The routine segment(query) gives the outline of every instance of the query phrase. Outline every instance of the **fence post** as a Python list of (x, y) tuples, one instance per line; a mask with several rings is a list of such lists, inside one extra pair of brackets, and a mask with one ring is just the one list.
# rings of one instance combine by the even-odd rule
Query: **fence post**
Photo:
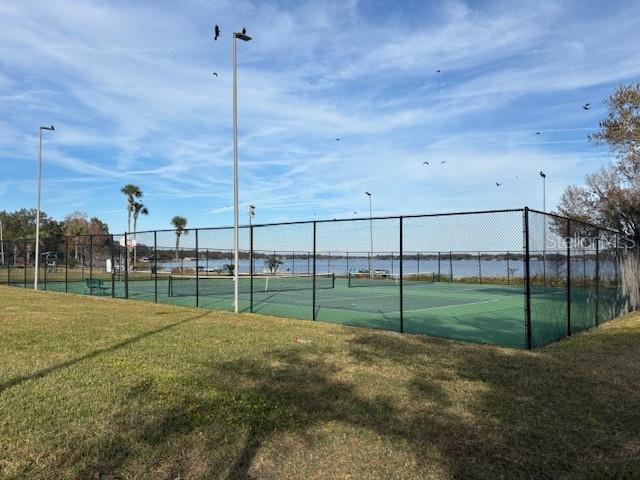
[(124, 281), (125, 279), (125, 298), (127, 299), (129, 298), (128, 283), (128, 268), (129, 270), (128, 264), (129, 250), (127, 233), (125, 232), (124, 236), (125, 244), (125, 251), (124, 264), (125, 276)]
[(154, 230), (154, 254), (153, 252), (154, 260), (154, 265), (153, 269), (154, 273), (154, 302), (158, 304), (158, 263), (157, 240), (157, 232), (158, 231)]
[(449, 257), (450, 275), (450, 283), (454, 282), (453, 281), (453, 270), (452, 255), (452, 251), (450, 251), (449, 253)]
[(442, 281), (441, 274), (441, 253), (439, 250), (437, 253), (438, 272), (438, 280), (439, 282)]
[(347, 250), (346, 255), (346, 269), (347, 277), (349, 274), (349, 253)]
[(618, 317), (619, 311), (619, 289), (618, 280), (619, 258), (619, 237), (616, 233), (615, 242), (614, 270), (615, 293), (614, 306), (614, 318)]
[(317, 223), (315, 220), (313, 223), (313, 250), (312, 273), (312, 320), (316, 321), (316, 237)]
[(4, 242), (0, 246), (3, 250), (2, 251), (2, 268), (7, 267), (7, 274), (6, 278), (7, 286), (11, 285), (10, 284), (10, 269), (11, 257), (9, 253), (10, 245), (11, 245), (9, 241)]
[(89, 250), (90, 248), (89, 255), (89, 275), (90, 283), (92, 286), (90, 291), (90, 295), (93, 295), (93, 281), (92, 283), (93, 275), (92, 277), (93, 271), (93, 235), (89, 235)]
[(64, 260), (65, 258), (65, 293), (68, 293), (68, 237), (64, 237), (65, 247)]
[(250, 232), (249, 239), (249, 263), (250, 285), (250, 312), (253, 313), (253, 299), (254, 265), (254, 260), (253, 256), (254, 252), (254, 228), (251, 224), (249, 234)]
[[(84, 283), (85, 279), (85, 272), (84, 274), (85, 261), (84, 248), (82, 248), (80, 257), (81, 269), (81, 279)], [(75, 242), (76, 254), (77, 254), (79, 247), (79, 237), (75, 236)]]
[(547, 285), (546, 268), (546, 226), (543, 226), (543, 252), (542, 256), (543, 284), (543, 285), (546, 290)]
[[(7, 286), (11, 286), (11, 265), (12, 257), (14, 262), (15, 262), (15, 258), (10, 254), (8, 254), (6, 258), (7, 260)], [(13, 242), (6, 242), (5, 245), (6, 248), (12, 250), (7, 250), (14, 253), (16, 252), (12, 249), (13, 247)]]
[(115, 260), (114, 243), (114, 239), (112, 234), (109, 235), (110, 241), (111, 264), (111, 294), (112, 298), (115, 298)]
[(418, 250), (417, 255), (417, 269), (416, 273), (419, 274), (420, 272), (420, 253)]
[[(43, 273), (44, 289), (46, 292), (47, 288), (47, 263), (45, 260), (45, 268)], [(43, 243), (43, 249), (44, 251), (42, 252), (43, 258), (47, 259), (46, 254), (47, 249), (46, 245), (46, 241), (44, 242)]]
[[(400, 301), (400, 333), (404, 333), (404, 327), (403, 304), (403, 241), (403, 218), (404, 217), (400, 216), (399, 221), (399, 250), (400, 258), (399, 267), (400, 281), (399, 285)], [(393, 260), (393, 254), (392, 257)]]
[(482, 283), (482, 272), (481, 261), (482, 255), (480, 251), (478, 254), (479, 273), (479, 281), (481, 285)]
[(595, 298), (595, 326), (598, 327), (599, 325), (599, 278), (600, 274), (599, 267), (599, 237), (600, 233), (598, 230), (598, 237), (596, 237), (595, 248), (596, 246), (595, 253), (595, 289), (596, 293)]
[(23, 262), (24, 266), (24, 270), (23, 274), (24, 280), (24, 287), (26, 290), (27, 286), (27, 273), (28, 263), (29, 263), (27, 259), (28, 258), (27, 249), (28, 245), (26, 241), (24, 243), (24, 258)]
[(533, 348), (531, 316), (531, 296), (530, 273), (530, 246), (529, 223), (529, 208), (525, 206), (523, 222), (524, 232), (524, 276), (525, 298), (525, 320), (526, 342), (528, 350)]
[[(199, 229), (195, 229), (195, 245), (196, 267), (196, 307), (199, 308), (199, 252), (198, 235)], [(239, 269), (239, 264), (235, 267)], [(239, 280), (239, 275), (238, 278)]]
[(510, 286), (510, 269), (509, 256), (509, 252), (506, 252), (506, 259), (507, 277), (507, 286)]
[(571, 223), (570, 219), (567, 219), (567, 233), (566, 237), (569, 241), (567, 243), (567, 263), (566, 286), (567, 308), (567, 335), (571, 337), (571, 269)]

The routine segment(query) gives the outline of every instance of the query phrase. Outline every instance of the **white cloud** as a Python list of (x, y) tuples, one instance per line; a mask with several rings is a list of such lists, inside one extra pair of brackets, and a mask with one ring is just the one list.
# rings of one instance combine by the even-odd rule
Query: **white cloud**
[[(239, 46), (241, 197), (243, 204), (258, 203), (262, 221), (348, 215), (365, 210), (364, 189), (376, 191), (376, 211), (381, 214), (521, 206), (539, 198), (535, 175), (541, 169), (549, 170), (551, 196), (557, 199), (564, 185), (576, 181), (609, 157), (586, 143), (586, 134), (597, 126), (599, 100), (618, 84), (640, 75), (640, 56), (633, 40), (640, 26), (638, 6), (630, 1), (604, 11), (576, 16), (577, 3), (488, 3), (481, 8), (460, 1), (429, 4), (424, 11), (386, 17), (383, 11), (367, 11), (365, 2), (308, 2), (292, 5), (256, 2), (186, 2), (170, 8), (153, 3), (75, 2), (57, 0), (43, 4), (29, 1), (0, 5), (0, 162), (10, 164), (11, 187), (1, 178), (0, 198), (12, 205), (32, 201), (15, 193), (32, 181), (37, 125), (54, 122), (58, 131), (46, 141), (47, 185), (60, 196), (55, 212), (63, 213), (65, 203), (106, 212), (114, 230), (123, 228), (123, 215), (113, 215), (103, 204), (121, 204), (119, 186), (127, 181), (141, 184), (154, 208), (146, 223), (164, 226), (173, 211), (193, 212), (193, 223), (229, 223), (229, 200), (231, 192), (231, 93), (230, 34), (245, 24), (255, 40)], [(224, 35), (218, 43), (211, 42), (211, 24), (220, 23)], [(587, 96), (595, 110), (587, 114), (576, 107)], [(425, 158), (436, 163), (423, 169)], [(504, 188), (494, 188), (500, 177)]]

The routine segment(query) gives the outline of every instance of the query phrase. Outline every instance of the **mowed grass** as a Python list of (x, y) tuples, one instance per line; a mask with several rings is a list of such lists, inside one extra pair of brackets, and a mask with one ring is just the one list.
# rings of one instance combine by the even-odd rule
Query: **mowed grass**
[(409, 478), (529, 478), (639, 478), (640, 472), (640, 316), (633, 315), (549, 347), (532, 352), (263, 316), (230, 314), (159, 305), (0, 287), (0, 478), (152, 478), (156, 479), (217, 478)]

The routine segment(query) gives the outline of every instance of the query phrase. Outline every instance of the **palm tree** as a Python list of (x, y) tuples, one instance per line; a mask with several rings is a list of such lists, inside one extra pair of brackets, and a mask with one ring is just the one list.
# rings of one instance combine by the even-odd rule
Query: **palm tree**
[(180, 239), (181, 235), (189, 233), (184, 229), (187, 225), (187, 218), (180, 216), (174, 216), (171, 222), (172, 226), (175, 228), (176, 238), (176, 243), (175, 260), (179, 262), (179, 247)]
[[(131, 222), (134, 211), (134, 205), (137, 199), (141, 198), (143, 194), (141, 190), (138, 186), (131, 184), (127, 184), (121, 188), (121, 192), (127, 197), (127, 203), (128, 223), (127, 232), (131, 232)], [(129, 260), (130, 252), (127, 246), (127, 260)], [(129, 261), (130, 269), (131, 267), (131, 262)]]
[[(133, 206), (133, 226), (134, 238), (137, 238), (137, 223), (139, 215), (148, 215), (149, 212), (142, 202), (134, 201)], [(137, 262), (137, 249), (135, 245), (133, 251), (133, 265), (135, 266)]]
[(121, 188), (121, 192), (127, 197), (128, 226), (127, 232), (131, 232), (131, 221), (134, 211), (134, 205), (137, 199), (142, 198), (143, 194), (141, 190), (138, 186), (131, 184), (127, 184)]
[(275, 255), (271, 255), (265, 260), (265, 264), (269, 270), (269, 273), (273, 274), (277, 274), (278, 267), (284, 263)]

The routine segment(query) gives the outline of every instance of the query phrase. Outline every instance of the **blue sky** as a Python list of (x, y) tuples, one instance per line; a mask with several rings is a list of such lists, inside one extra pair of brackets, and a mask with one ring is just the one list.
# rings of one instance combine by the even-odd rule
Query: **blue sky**
[[(611, 155), (586, 140), (606, 111), (602, 101), (619, 85), (640, 79), (640, 2), (511, 2), (319, 1), (315, 2), (189, 1), (178, 2), (82, 1), (51, 0), (44, 2), (0, 0), (0, 210), (33, 207), (38, 126), (54, 124), (57, 132), (45, 136), (43, 210), (59, 219), (74, 209), (106, 220), (114, 233), (126, 228), (126, 204), (119, 187), (128, 182), (142, 186), (150, 215), (140, 220), (139, 229), (168, 228), (172, 215), (185, 215), (193, 227), (228, 225), (232, 222), (231, 33), (245, 26), (255, 40), (239, 46), (239, 110), (242, 214), (250, 203), (256, 204), (258, 222), (361, 216), (369, 214), (365, 189), (374, 194), (374, 214), (384, 215), (541, 206), (540, 169), (548, 173), (549, 205), (555, 205), (565, 185), (580, 182), (585, 174), (611, 162)], [(210, 30), (218, 23), (223, 37), (214, 44)], [(587, 112), (581, 108), (587, 101), (594, 107)]]

